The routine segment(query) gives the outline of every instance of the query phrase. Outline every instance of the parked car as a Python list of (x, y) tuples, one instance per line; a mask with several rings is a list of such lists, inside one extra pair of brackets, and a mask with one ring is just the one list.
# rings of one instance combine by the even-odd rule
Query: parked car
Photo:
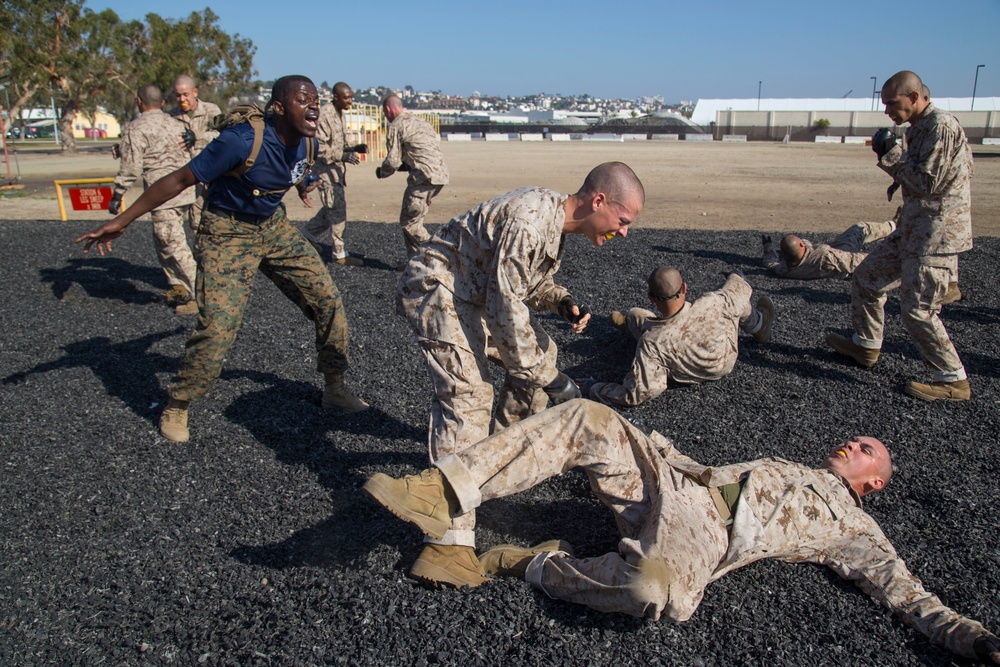
[(84, 128), (84, 136), (87, 138), (94, 138), (103, 139), (107, 138), (107, 131), (103, 129), (95, 128)]

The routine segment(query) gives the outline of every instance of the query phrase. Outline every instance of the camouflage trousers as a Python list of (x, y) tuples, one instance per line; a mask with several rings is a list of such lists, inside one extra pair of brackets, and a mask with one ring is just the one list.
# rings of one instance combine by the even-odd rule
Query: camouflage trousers
[(342, 183), (332, 183), (321, 177), (319, 189), (322, 207), (311, 220), (302, 227), (302, 234), (309, 240), (319, 244), (328, 229), (331, 233), (333, 254), (335, 259), (348, 257), (344, 241), (344, 232), (347, 220), (345, 189)]
[(868, 349), (881, 349), (884, 332), (884, 307), (889, 291), (899, 288), (901, 319), (926, 364), (934, 371), (933, 380), (950, 382), (967, 378), (965, 369), (939, 317), (941, 302), (957, 272), (957, 255), (934, 255), (918, 257), (905, 257), (900, 254), (900, 238), (891, 236), (877, 246), (857, 268), (852, 279), (851, 322), (856, 333), (855, 342)]
[(618, 612), (640, 617), (686, 620), (694, 612), (728, 548), (728, 533), (707, 488), (669, 466), (658, 450), (656, 441), (607, 406), (579, 398), (557, 406), (518, 423), (459, 453), (440, 459), (435, 464), (454, 490), (462, 510), (471, 510), (487, 500), (504, 497), (533, 487), (572, 468), (583, 468), (596, 495), (614, 514), (621, 538), (617, 552), (593, 558), (575, 558), (560, 551), (541, 554), (529, 563), (526, 579), (551, 597), (585, 605), (603, 612)]
[(443, 189), (443, 185), (434, 185), (427, 183), (420, 184), (408, 184), (403, 196), (400, 220), (408, 259), (413, 257), (416, 253), (419, 245), (431, 237), (423, 224), (433, 198), (437, 196)]
[(242, 222), (206, 209), (203, 213), (196, 244), (198, 270), (195, 293), (199, 307), (198, 325), (187, 343), (184, 358), (168, 389), (171, 399), (196, 400), (208, 391), (220, 374), (222, 365), (239, 329), (258, 269), (315, 324), (315, 343), (318, 355), (317, 368), (319, 373), (344, 372), (348, 366), (347, 341), (347, 323), (340, 294), (319, 256), (299, 232), (288, 223), (283, 204), (272, 216), (259, 223)]
[(183, 207), (155, 210), (151, 213), (154, 242), (159, 262), (170, 285), (179, 285), (187, 289), (189, 294), (193, 294), (196, 274), (196, 264), (191, 250), (188, 245), (184, 227), (184, 218), (188, 207)]
[(845, 252), (856, 253), (861, 252), (866, 243), (872, 243), (880, 240), (887, 236), (896, 228), (892, 221), (884, 221), (882, 222), (860, 222), (853, 225), (839, 235), (828, 244), (832, 247)]
[[(429, 420), (428, 439), (429, 456), (432, 463), (442, 457), (462, 451), (483, 439), (491, 432), (497, 432), (547, 407), (548, 398), (543, 390), (513, 376), (506, 371), (496, 410), (496, 416), (492, 417), (494, 392), (489, 363), (502, 366), (498, 353), (490, 346), (481, 308), (454, 298), (448, 290), (438, 287), (417, 304), (409, 303), (404, 307), (426, 361), (433, 391)], [(450, 531), (440, 540), (425, 538), (429, 542), (475, 546), (475, 513), (471, 512), (454, 519)], [(545, 353), (545, 364), (555, 368), (557, 347), (537, 322), (532, 319), (532, 328), (538, 344)], [(427, 312), (435, 312), (429, 325), (422, 316)]]

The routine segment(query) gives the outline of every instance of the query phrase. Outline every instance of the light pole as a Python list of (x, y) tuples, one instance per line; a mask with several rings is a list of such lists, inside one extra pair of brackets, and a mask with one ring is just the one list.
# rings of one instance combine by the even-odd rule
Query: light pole
[(758, 81), (758, 91), (757, 108), (758, 112), (760, 109), (761, 89), (762, 81)]
[(873, 81), (872, 107), (872, 111), (876, 110), (875, 109), (876, 84), (876, 80), (877, 80), (875, 76), (871, 76), (873, 77), (870, 77)]
[(983, 64), (977, 65), (975, 73), (974, 87), (972, 97), (971, 107), (970, 110), (974, 110), (974, 105), (978, 80), (978, 73), (980, 68), (984, 68), (986, 66)]

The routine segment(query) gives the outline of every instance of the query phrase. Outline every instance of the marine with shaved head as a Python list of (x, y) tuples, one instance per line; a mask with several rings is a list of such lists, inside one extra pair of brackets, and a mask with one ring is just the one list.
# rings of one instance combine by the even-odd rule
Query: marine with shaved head
[(898, 287), (901, 318), (912, 340), (932, 374), (931, 383), (910, 381), (903, 392), (923, 400), (968, 400), (972, 395), (965, 368), (939, 317), (941, 306), (957, 276), (957, 254), (972, 249), (971, 204), (972, 153), (963, 130), (953, 115), (937, 109), (931, 102), (919, 77), (911, 71), (900, 71), (886, 81), (881, 94), (886, 113), (897, 125), (910, 124), (906, 132), (907, 149), (904, 153), (889, 128), (877, 131), (871, 144), (878, 157), (878, 166), (892, 177), (902, 190), (903, 202), (895, 231), (878, 244), (857, 268), (852, 277), (851, 321), (854, 331), (850, 337), (829, 333), (826, 342), (837, 352), (868, 368), (876, 364), (883, 341), (886, 293)]
[[(578, 192), (567, 196), (542, 187), (524, 187), (482, 203), (447, 223), (410, 258), (398, 287), (398, 312), (409, 320), (426, 361), (433, 390), (430, 413), (429, 448), (431, 461), (463, 450), (487, 436), (545, 408), (549, 400), (558, 403), (581, 395), (576, 384), (556, 367), (557, 348), (531, 312), (548, 311), (561, 315), (578, 334), (589, 324), (590, 312), (553, 280), (561, 261), (566, 234), (582, 234), (598, 247), (618, 236), (624, 237), (644, 206), (644, 189), (633, 171), (621, 162), (609, 162), (592, 169)], [(444, 535), (431, 539), (414, 564), (410, 575), (430, 585), (477, 586), (485, 580), (475, 554), (474, 513), (458, 516)], [(492, 418), (494, 395), (488, 356), (505, 368), (505, 381), (495, 414)]]
[[(195, 157), (220, 133), (212, 128), (215, 119), (221, 112), (220, 108), (214, 103), (199, 99), (198, 87), (193, 77), (185, 73), (176, 77), (173, 83), (173, 91), (177, 106), (168, 113), (183, 124), (190, 132), (184, 144), (190, 159)], [(199, 182), (195, 187), (195, 200), (191, 207), (189, 220), (192, 230), (197, 231), (208, 185)]]
[(616, 310), (610, 317), (617, 328), (627, 331), (637, 344), (632, 368), (621, 383), (596, 382), (589, 378), (582, 381), (581, 390), (584, 396), (606, 404), (618, 406), (635, 406), (660, 395), (668, 388), (669, 380), (683, 384), (694, 384), (717, 380), (729, 374), (735, 366), (738, 354), (738, 333), (740, 329), (752, 335), (758, 343), (770, 340), (775, 311), (773, 303), (767, 295), (759, 298), (755, 308), (750, 303), (752, 288), (741, 273), (732, 273), (721, 289), (703, 295), (693, 302), (686, 302), (687, 286), (676, 267), (662, 266), (652, 272), (648, 280), (648, 298), (659, 313), (634, 307), (626, 315)]
[(406, 111), (400, 98), (393, 94), (383, 100), (383, 112), (389, 125), (386, 137), (386, 157), (381, 165), (376, 168), (376, 176), (380, 179), (387, 178), (397, 171), (409, 172), (403, 198), (399, 221), (401, 226), (408, 259), (416, 254), (418, 246), (430, 237), (424, 226), (424, 221), (432, 201), (450, 181), (450, 175), (440, 147), (440, 138), (430, 123), (416, 114)]
[(764, 559), (827, 566), (935, 643), (965, 657), (1000, 665), (1000, 641), (979, 623), (949, 608), (913, 575), (872, 516), (862, 508), (862, 498), (883, 489), (892, 476), (892, 461), (884, 443), (870, 436), (850, 436), (834, 447), (818, 469), (775, 457), (717, 467), (705, 466), (682, 454), (670, 440), (656, 432), (647, 433), (605, 405), (577, 399), (537, 414), (470, 447), (440, 459), (419, 474), (399, 479), (376, 473), (365, 485), (365, 490), (393, 514), (418, 526), (426, 535), (442, 536), (452, 519), (492, 499), (511, 496), (575, 468), (583, 470), (596, 497), (613, 512), (620, 537), (616, 551), (593, 557), (575, 557), (568, 543), (555, 538), (530, 548), (504, 544), (486, 551), (479, 559), (487, 574), (520, 577), (547, 596), (604, 612), (681, 622), (695, 614), (708, 585), (732, 571)]
[(348, 146), (343, 116), (344, 112), (350, 110), (353, 103), (353, 91), (349, 85), (343, 82), (334, 84), (332, 102), (321, 107), (317, 133), (319, 149), (314, 170), (319, 180), (321, 208), (300, 230), (319, 252), (322, 238), (329, 230), (331, 235), (333, 259), (335, 263), (347, 266), (359, 266), (364, 263), (360, 258), (351, 256), (345, 248), (344, 233), (347, 218), (345, 190), (346, 186), (346, 164), (360, 164), (359, 155), (367, 153), (368, 146), (364, 143)]
[[(185, 127), (162, 111), (164, 101), (161, 89), (152, 83), (140, 87), (137, 92), (136, 103), (142, 114), (130, 123), (123, 134), (118, 150), (121, 160), (120, 167), (114, 181), (112, 198), (107, 211), (114, 216), (120, 213), (124, 195), (140, 176), (146, 189), (162, 177), (183, 166), (188, 161), (180, 143)], [(187, 240), (184, 228), (184, 219), (194, 198), (194, 191), (189, 187), (151, 210), (153, 236), (158, 259), (170, 286), (163, 296), (164, 301), (180, 315), (192, 315), (197, 313), (197, 305), (193, 300), (196, 276), (196, 264)]]

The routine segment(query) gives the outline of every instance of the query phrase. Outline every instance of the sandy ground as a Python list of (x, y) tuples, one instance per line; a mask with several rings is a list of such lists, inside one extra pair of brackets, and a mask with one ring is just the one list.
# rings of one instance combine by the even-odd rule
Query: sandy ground
[[(879, 220), (891, 217), (898, 202), (888, 203), (884, 195), (890, 179), (877, 168), (870, 148), (854, 145), (750, 143), (741, 144), (666, 142), (591, 142), (553, 143), (443, 142), (443, 147), (453, 180), (433, 204), (428, 222), (441, 223), (494, 195), (524, 185), (542, 185), (564, 192), (575, 192), (590, 168), (604, 161), (622, 160), (634, 168), (646, 186), (647, 202), (638, 224), (654, 228), (836, 232), (859, 220)], [(89, 148), (75, 156), (24, 151), (17, 156), (24, 188), (0, 195), (0, 220), (59, 219), (53, 179), (113, 177), (118, 166), (105, 149)], [(396, 222), (405, 178), (401, 174), (380, 182), (374, 177), (375, 162), (348, 168), (348, 217), (350, 221)], [(974, 146), (976, 169), (973, 191), (973, 223), (976, 236), (1000, 236), (1000, 147)], [(292, 220), (306, 220), (312, 215), (291, 192), (285, 199)], [(107, 220), (106, 213), (69, 212), (70, 219)], [(140, 194), (136, 188), (125, 201)]]

